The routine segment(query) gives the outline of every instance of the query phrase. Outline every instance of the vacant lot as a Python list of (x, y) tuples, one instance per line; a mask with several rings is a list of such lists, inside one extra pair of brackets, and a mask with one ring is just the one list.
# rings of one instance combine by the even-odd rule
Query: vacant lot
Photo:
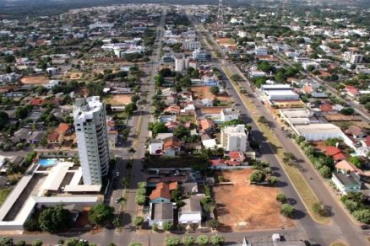
[(49, 78), (46, 76), (24, 76), (21, 80), (22, 83), (25, 84), (40, 85), (47, 84), (49, 82)]
[(280, 203), (275, 200), (278, 193), (278, 188), (250, 185), (246, 181), (248, 180), (252, 170), (235, 170), (237, 171), (220, 172), (216, 175), (222, 175), (228, 180), (234, 183), (234, 185), (228, 185), (216, 186), (214, 189), (216, 204), (216, 213), (221, 224), (222, 224), (221, 231), (240, 230), (283, 228), (290, 228), (295, 226), (293, 221), (280, 215)]
[(337, 121), (343, 122), (341, 121), (360, 121), (362, 120), (358, 117), (353, 115), (334, 114), (327, 114), (323, 116), (330, 122)]
[(70, 78), (68, 79), (74, 80), (78, 80), (82, 78), (83, 74), (84, 73), (78, 72), (71, 72), (69, 73), (65, 76)]
[[(206, 98), (210, 99), (214, 99), (215, 97), (215, 95), (210, 92), (210, 88), (212, 87), (202, 86), (198, 86), (200, 87), (191, 87), (190, 89), (196, 99), (200, 99), (201, 100)], [(229, 102), (231, 101), (231, 97), (229, 95), (223, 94), (221, 94), (216, 97), (217, 99), (218, 100), (222, 102)]]
[(113, 106), (117, 106), (126, 105), (130, 103), (131, 103), (131, 97), (134, 95), (132, 94), (126, 94), (122, 95), (114, 95), (106, 99), (106, 103), (108, 103), (112, 105)]

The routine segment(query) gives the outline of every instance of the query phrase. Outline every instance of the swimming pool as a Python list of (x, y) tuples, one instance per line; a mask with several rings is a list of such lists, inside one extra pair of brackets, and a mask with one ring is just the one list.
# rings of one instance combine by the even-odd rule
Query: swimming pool
[(39, 161), (39, 165), (43, 167), (53, 166), (57, 160), (55, 159), (40, 159)]

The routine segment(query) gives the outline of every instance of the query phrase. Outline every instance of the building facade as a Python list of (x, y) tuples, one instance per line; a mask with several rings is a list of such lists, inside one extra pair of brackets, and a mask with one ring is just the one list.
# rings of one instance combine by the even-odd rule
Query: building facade
[(73, 114), (74, 118), (74, 124), (76, 132), (79, 155), (82, 169), (83, 179), (85, 185), (98, 185), (102, 184), (102, 177), (108, 174), (108, 170), (110, 157), (109, 156), (109, 145), (106, 118), (105, 105), (100, 101), (98, 96), (94, 96), (92, 97), (80, 99), (76, 101)]
[(240, 124), (240, 125), (224, 127), (221, 131), (221, 142), (222, 148), (227, 151), (246, 151), (247, 147), (247, 136), (244, 125)]

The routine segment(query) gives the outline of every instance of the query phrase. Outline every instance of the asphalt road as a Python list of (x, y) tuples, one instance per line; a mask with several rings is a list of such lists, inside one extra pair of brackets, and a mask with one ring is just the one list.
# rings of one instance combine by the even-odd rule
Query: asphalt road
[[(323, 245), (330, 245), (332, 242), (340, 240), (348, 242), (351, 245), (367, 245), (365, 241), (364, 233), (360, 230), (358, 226), (354, 225), (346, 213), (334, 198), (323, 182), (325, 182), (317, 173), (310, 164), (305, 161), (305, 158), (291, 140), (285, 136), (274, 120), (272, 116), (256, 96), (251, 98), (256, 106), (259, 113), (265, 116), (267, 120), (276, 124), (272, 129), (281, 142), (285, 149), (290, 150), (301, 162), (303, 176), (307, 181), (320, 200), (326, 205), (332, 207), (332, 217), (333, 223), (326, 225), (319, 224), (313, 221), (309, 215), (304, 205), (282, 169), (280, 164), (270, 147), (261, 133), (258, 129), (256, 123), (252, 121), (249, 114), (254, 112), (248, 112), (246, 108), (232, 84), (226, 79), (225, 79), (228, 92), (234, 99), (237, 106), (246, 122), (252, 125), (253, 129), (252, 133), (255, 139), (261, 143), (262, 160), (267, 161), (273, 169), (275, 175), (279, 176), (281, 191), (294, 200), (296, 204), (294, 204), (295, 209), (299, 211), (298, 220), (301, 228), (303, 228), (311, 242)], [(222, 65), (218, 62), (214, 64), (222, 71), (222, 67), (226, 67), (235, 73), (239, 74), (247, 81), (245, 77), (236, 66), (226, 61)], [(192, 19), (198, 31), (206, 33), (209, 39), (216, 43), (213, 39), (201, 25), (196, 20)], [(248, 94), (255, 95), (250, 86), (249, 82), (240, 84), (247, 90)], [(218, 51), (222, 54), (221, 48), (217, 45)], [(314, 182), (308, 177), (313, 177)]]

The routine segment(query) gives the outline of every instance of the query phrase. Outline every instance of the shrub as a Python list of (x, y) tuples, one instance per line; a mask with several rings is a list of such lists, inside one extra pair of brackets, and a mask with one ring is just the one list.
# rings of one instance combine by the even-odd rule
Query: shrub
[(26, 246), (26, 242), (22, 240), (22, 241), (17, 242), (16, 246)]
[(206, 223), (207, 226), (213, 228), (213, 229), (217, 229), (219, 226), (219, 221), (215, 219), (210, 219), (212, 220), (208, 220)]
[(357, 210), (353, 212), (353, 215), (355, 219), (361, 222), (368, 224), (370, 223), (370, 210), (368, 209), (364, 209), (360, 210)]
[(173, 224), (171, 222), (165, 221), (162, 226), (163, 230), (168, 231), (172, 230), (173, 226)]
[(0, 245), (3, 246), (13, 246), (13, 238), (11, 237), (3, 237), (0, 241)]
[(285, 194), (281, 193), (280, 193), (276, 196), (276, 200), (282, 203), (283, 204), (287, 202), (287, 198)]
[(211, 241), (213, 245), (220, 246), (218, 245), (223, 245), (225, 241), (225, 238), (223, 236), (215, 235), (211, 237)]
[(185, 236), (182, 238), (182, 242), (185, 246), (189, 246), (195, 244), (195, 238), (191, 236)]
[(32, 242), (32, 246), (42, 246), (43, 242), (41, 240), (37, 239)]
[(260, 183), (264, 181), (266, 177), (265, 173), (264, 172), (259, 170), (255, 170), (250, 177), (250, 182), (253, 183)]
[(359, 207), (357, 202), (350, 200), (348, 200), (344, 203), (346, 207), (351, 213), (358, 209)]
[(146, 197), (143, 195), (138, 195), (135, 197), (135, 201), (138, 205), (142, 205), (141, 206), (145, 204), (146, 200)]
[(144, 220), (144, 218), (140, 216), (137, 216), (134, 220), (135, 227), (136, 226), (141, 226), (143, 224)]
[(172, 236), (170, 236), (166, 238), (165, 241), (166, 246), (176, 246), (180, 244), (180, 238)]
[(205, 235), (199, 235), (196, 240), (196, 243), (200, 245), (207, 245), (209, 240), (208, 241), (208, 237)]
[(293, 217), (294, 213), (294, 209), (293, 206), (292, 206), (288, 204), (283, 204), (281, 207), (280, 211), (282, 215), (286, 216), (284, 217), (289, 217), (289, 218)]

